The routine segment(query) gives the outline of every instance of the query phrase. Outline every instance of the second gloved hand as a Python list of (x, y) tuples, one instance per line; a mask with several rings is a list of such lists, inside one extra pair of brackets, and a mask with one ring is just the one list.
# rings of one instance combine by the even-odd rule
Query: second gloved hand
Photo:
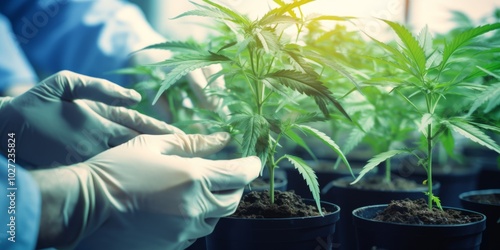
[(69, 167), (79, 178), (85, 206), (83, 228), (80, 234), (81, 241), (77, 249), (183, 249), (189, 246), (195, 239), (210, 234), (219, 218), (232, 214), (236, 209), (245, 186), (258, 176), (261, 165), (260, 160), (256, 157), (228, 160), (209, 160), (200, 158), (214, 153), (222, 149), (230, 139), (228, 133), (216, 133), (211, 135), (185, 135), (179, 134), (155, 136), (149, 135), (141, 135), (125, 144), (108, 150), (80, 164)]
[[(62, 71), (46, 79), (22, 95), (12, 98), (8, 97), (0, 98), (0, 128), (2, 141), (7, 142), (8, 134), (13, 135), (15, 147), (16, 163), (21, 163), (24, 168), (42, 168), (69, 165), (83, 161), (109, 148), (123, 143), (140, 134), (157, 134), (184, 133), (177, 128), (124, 107), (140, 102), (141, 97), (136, 91), (124, 88), (106, 80), (87, 76), (67, 71)], [(1, 143), (0, 151), (7, 152), (7, 144)]]

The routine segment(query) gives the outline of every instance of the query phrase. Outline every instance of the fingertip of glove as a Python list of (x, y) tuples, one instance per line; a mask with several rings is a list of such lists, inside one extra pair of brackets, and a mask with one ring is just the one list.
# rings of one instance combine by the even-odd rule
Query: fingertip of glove
[(251, 167), (255, 169), (255, 176), (256, 178), (259, 174), (261, 170), (262, 163), (260, 158), (256, 156), (251, 156), (244, 158), (246, 167)]
[(230, 140), (231, 137), (229, 133), (225, 132), (217, 132), (212, 134), (213, 137), (217, 138), (217, 140), (222, 141), (226, 141)]
[(139, 102), (141, 101), (142, 97), (137, 91), (133, 90), (129, 90), (129, 95), (134, 101)]

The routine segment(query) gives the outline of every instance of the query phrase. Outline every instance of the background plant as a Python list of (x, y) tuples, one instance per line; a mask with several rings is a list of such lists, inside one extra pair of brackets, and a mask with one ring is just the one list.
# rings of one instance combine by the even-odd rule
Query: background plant
[[(333, 114), (330, 130), (346, 156), (353, 159), (365, 160), (375, 154), (379, 154), (404, 143), (412, 132), (415, 115), (408, 111), (408, 107), (400, 104), (405, 100), (391, 91), (391, 84), (385, 82), (385, 77), (397, 74), (397, 69), (373, 59), (385, 52), (379, 47), (375, 46), (374, 42), (365, 38), (359, 30), (351, 29), (346, 25), (338, 24), (332, 29), (325, 29), (316, 23), (312, 23), (304, 40), (307, 45), (322, 53), (335, 57), (340, 66), (351, 69), (352, 74), (356, 76), (357, 89), (345, 78), (340, 78), (338, 74), (323, 73), (325, 77), (330, 80), (325, 82), (335, 82), (335, 89), (343, 88), (346, 95), (339, 98), (344, 104), (346, 110), (354, 121), (359, 125), (355, 125), (344, 117)], [(385, 165), (385, 181), (391, 183), (391, 166), (389, 158)], [(335, 167), (339, 166), (340, 160), (336, 161)]]
[[(221, 106), (215, 110), (198, 110), (198, 116), (206, 118), (195, 121), (213, 129), (222, 129), (231, 133), (238, 144), (242, 156), (258, 155), (269, 173), (271, 199), (274, 203), (274, 171), (280, 162), (286, 159), (298, 170), (308, 184), (320, 212), (319, 186), (314, 172), (301, 158), (285, 153), (278, 153), (283, 141), (292, 141), (312, 152), (303, 138), (305, 136), (314, 137), (336, 153), (350, 169), (349, 163), (336, 143), (324, 133), (306, 124), (317, 121), (324, 121), (331, 118), (332, 111), (331, 106), (343, 117), (350, 118), (337, 98), (345, 93), (337, 93), (335, 88), (326, 86), (322, 72), (334, 70), (345, 77), (353, 79), (347, 70), (339, 66), (334, 59), (302, 44), (302, 35), (307, 29), (307, 24), (329, 20), (345, 20), (339, 17), (315, 15), (307, 16), (302, 13), (301, 7), (312, 0), (303, 0), (287, 3), (278, 0), (274, 1), (278, 6), (255, 20), (208, 0), (204, 0), (204, 4), (194, 4), (196, 8), (182, 14), (176, 18), (194, 15), (210, 18), (215, 21), (214, 27), (221, 34), (212, 36), (209, 43), (205, 45), (189, 42), (167, 42), (146, 47), (145, 49), (165, 49), (174, 52), (172, 57), (153, 66), (167, 66), (170, 70), (162, 82), (156, 100), (165, 91), (173, 86), (177, 80), (192, 70), (214, 64), (221, 64), (223, 69), (211, 77), (212, 80), (223, 75), (226, 82), (226, 89), (208, 93), (221, 99)], [(312, 104), (317, 111), (310, 110)]]
[(500, 23), (489, 24), (466, 29), (457, 34), (439, 41), (434, 40), (425, 27), (416, 37), (403, 25), (386, 20), (382, 20), (394, 31), (398, 38), (397, 45), (382, 42), (374, 38), (375, 43), (386, 51), (387, 55), (376, 60), (387, 64), (399, 70), (400, 74), (387, 77), (383, 80), (392, 85), (391, 91), (402, 97), (412, 110), (420, 117), (416, 127), (423, 139), (419, 145), (423, 152), (423, 156), (415, 151), (418, 147), (411, 149), (402, 149), (390, 150), (377, 155), (369, 160), (354, 183), (360, 180), (363, 176), (380, 163), (396, 155), (410, 153), (419, 159), (419, 164), (425, 169), (427, 176), (425, 182), (429, 188), (427, 192), (429, 208), (435, 204), (441, 208), (440, 200), (433, 194), (432, 169), (433, 148), (439, 141), (448, 152), (453, 152), (454, 144), (454, 133), (459, 134), (500, 154), (500, 147), (483, 131), (487, 130), (499, 133), (498, 126), (482, 123), (474, 118), (476, 104), (485, 102), (489, 99), (484, 96), (484, 92), (488, 87), (484, 86), (478, 77), (486, 75), (485, 67), (488, 71), (500, 69), (500, 64), (478, 65), (474, 58), (479, 58), (483, 55), (490, 55), (498, 53), (498, 44), (491, 43), (480, 46), (471, 46), (473, 39), (490, 31), (500, 28)]

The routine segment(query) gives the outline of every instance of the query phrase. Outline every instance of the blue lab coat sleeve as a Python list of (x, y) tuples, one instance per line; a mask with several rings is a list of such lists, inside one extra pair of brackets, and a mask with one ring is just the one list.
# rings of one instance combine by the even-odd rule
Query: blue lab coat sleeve
[(41, 195), (37, 184), (28, 172), (14, 163), (15, 154), (4, 156), (0, 154), (0, 249), (5, 250), (18, 250), (35, 249), (38, 235), (41, 209)]
[(35, 84), (37, 81), (37, 77), (16, 39), (11, 27), (10, 21), (5, 16), (0, 13), (0, 94), (2, 93), (13, 84)]
[[(18, 45), (38, 76), (42, 79), (61, 70), (70, 70), (83, 74), (107, 79), (124, 86), (128, 85), (123, 75), (110, 74), (111, 71), (128, 66), (131, 53), (146, 46), (163, 40), (162, 36), (152, 29), (140, 9), (136, 6), (126, 1), (110, 0), (18, 0), (16, 1), (1, 1), (0, 6), (0, 14), (3, 14), (10, 23), (11, 29), (10, 38), (14, 37)], [(15, 71), (10, 75), (28, 75), (24, 69), (13, 65), (5, 70)], [(4, 41), (4, 34), (0, 32), (0, 47), (3, 51), (4, 46), (12, 40)], [(2, 51), (0, 66), (7, 63), (10, 59), (4, 56)], [(16, 53), (20, 50), (10, 49), (9, 53)], [(1, 73), (0, 78), (4, 78)]]

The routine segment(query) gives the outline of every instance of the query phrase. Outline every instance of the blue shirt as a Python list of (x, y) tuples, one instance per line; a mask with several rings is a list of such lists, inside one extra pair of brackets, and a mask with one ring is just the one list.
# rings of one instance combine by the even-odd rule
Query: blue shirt
[(68, 70), (87, 75), (107, 79), (121, 85), (125, 86), (129, 84), (123, 75), (112, 74), (108, 72), (127, 66), (130, 53), (158, 41), (159, 34), (150, 27), (139, 7), (127, 2), (115, 0), (17, 0), (15, 1), (1, 1), (0, 6), (0, 94), (12, 84), (27, 83), (34, 83), (61, 70)]
[(8, 159), (4, 156), (0, 154), (0, 249), (5, 250), (26, 250), (35, 249), (38, 235), (41, 209), (41, 195), (37, 184), (28, 172), (14, 163), (15, 154), (7, 155)]

